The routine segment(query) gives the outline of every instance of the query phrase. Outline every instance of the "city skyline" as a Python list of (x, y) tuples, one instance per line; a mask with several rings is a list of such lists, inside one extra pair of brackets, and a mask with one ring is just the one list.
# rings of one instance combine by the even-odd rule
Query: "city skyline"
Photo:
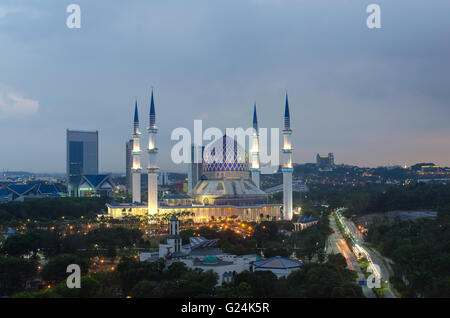
[[(202, 119), (205, 127), (251, 127), (254, 100), (257, 104), (259, 127), (281, 128), (285, 90), (289, 91), (290, 104), (295, 132), (292, 136), (295, 147), (293, 163), (315, 162), (315, 154), (334, 152), (337, 163), (374, 167), (385, 165), (410, 165), (420, 162), (432, 162), (450, 167), (449, 90), (449, 44), (450, 24), (442, 8), (450, 8), (450, 4), (440, 0), (425, 8), (420, 1), (379, 2), (383, 9), (383, 28), (375, 31), (366, 28), (365, 4), (340, 4), (330, 1), (319, 3), (286, 3), (281, 6), (278, 1), (251, 1), (210, 4), (178, 2), (174, 4), (133, 2), (127, 6), (118, 4), (111, 8), (106, 1), (78, 1), (82, 11), (82, 29), (72, 31), (65, 26), (66, 4), (48, 4), (23, 1), (20, 6), (14, 1), (5, 1), (0, 7), (0, 39), (3, 45), (0, 62), (0, 128), (3, 134), (14, 131), (14, 137), (3, 140), (0, 170), (42, 172), (65, 172), (65, 129), (99, 130), (99, 171), (125, 172), (124, 145), (130, 135), (135, 97), (138, 101), (141, 118), (145, 118), (149, 108), (151, 86), (155, 87), (155, 102), (158, 108), (160, 164), (162, 170), (185, 172), (185, 166), (170, 164), (170, 151), (175, 142), (170, 140), (170, 134), (177, 126), (192, 129), (194, 119)], [(149, 124), (143, 119), (144, 129)]]

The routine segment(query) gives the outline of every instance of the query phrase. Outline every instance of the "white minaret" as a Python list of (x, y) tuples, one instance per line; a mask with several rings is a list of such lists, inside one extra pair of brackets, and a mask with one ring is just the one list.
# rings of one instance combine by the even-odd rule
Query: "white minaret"
[(260, 172), (259, 149), (259, 135), (257, 118), (256, 107), (256, 103), (254, 104), (253, 125), (253, 131), (251, 151), (252, 156), (251, 169), (251, 173), (252, 179), (255, 184), (259, 189), (260, 185)]
[(158, 173), (159, 169), (157, 165), (157, 157), (158, 149), (156, 146), (156, 140), (157, 128), (155, 124), (156, 120), (153, 93), (152, 89), (150, 108), (149, 123), (148, 131), (149, 135), (148, 150), (149, 158), (147, 171), (148, 173), (148, 214), (153, 215), (157, 214), (158, 210), (158, 198), (157, 183)]
[(288, 99), (288, 95), (286, 94), (285, 110), (284, 121), (284, 127), (283, 131), (284, 142), (282, 150), (283, 154), (283, 163), (282, 167), (283, 177), (283, 215), (285, 220), (291, 220), (293, 216), (292, 179), (293, 168), (292, 163), (292, 152), (291, 137), (292, 131), (290, 127), (290, 117)]
[(136, 99), (135, 106), (134, 123), (134, 127), (132, 136), (133, 140), (132, 159), (133, 160), (132, 167), (132, 202), (141, 202), (141, 162), (140, 158), (141, 154), (140, 139), (141, 133), (139, 129), (138, 109), (137, 105), (137, 101)]

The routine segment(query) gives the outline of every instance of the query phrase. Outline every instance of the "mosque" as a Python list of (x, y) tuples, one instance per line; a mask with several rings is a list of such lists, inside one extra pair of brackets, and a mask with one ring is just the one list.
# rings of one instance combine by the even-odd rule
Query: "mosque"
[[(157, 126), (153, 90), (151, 94), (148, 133), (148, 164), (147, 168), (148, 186), (148, 198), (147, 203), (141, 202), (141, 184), (140, 179), (142, 174), (141, 159), (141, 147), (140, 143), (141, 135), (139, 125), (138, 106), (136, 101), (134, 112), (132, 163), (132, 203), (107, 203), (107, 216), (120, 219), (125, 216), (137, 216), (173, 214), (177, 212), (189, 212), (190, 217), (194, 222), (199, 223), (229, 218), (247, 221), (254, 221), (292, 219), (292, 154), (289, 103), (286, 95), (283, 132), (284, 142), (281, 150), (283, 157), (282, 169), (283, 177), (283, 204), (268, 204), (268, 196), (260, 187), (259, 137), (256, 105), (254, 106), (253, 123), (253, 132), (250, 155), (245, 150), (236, 140), (226, 135), (212, 143), (205, 149), (202, 161), (203, 173), (198, 182), (194, 187), (191, 195), (167, 195), (162, 201), (158, 203), (157, 182), (158, 168), (156, 159), (158, 152), (156, 145)], [(216, 156), (216, 151), (220, 151), (222, 156)]]

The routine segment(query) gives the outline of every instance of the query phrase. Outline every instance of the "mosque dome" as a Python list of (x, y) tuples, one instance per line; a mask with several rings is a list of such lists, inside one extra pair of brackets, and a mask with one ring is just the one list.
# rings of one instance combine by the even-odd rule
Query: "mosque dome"
[(204, 152), (203, 163), (203, 172), (208, 178), (227, 177), (247, 177), (249, 172), (249, 168), (248, 155), (243, 147), (234, 139), (225, 135), (220, 139), (217, 140), (206, 148)]
[(215, 264), (219, 262), (218, 258), (213, 256), (207, 256), (203, 258), (202, 263), (209, 264)]

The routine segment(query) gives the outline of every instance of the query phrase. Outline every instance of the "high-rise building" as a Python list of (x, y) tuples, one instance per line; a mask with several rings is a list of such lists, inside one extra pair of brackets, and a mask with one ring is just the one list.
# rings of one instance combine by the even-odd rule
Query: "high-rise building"
[(188, 193), (191, 194), (193, 190), (193, 189), (200, 179), (202, 172), (203, 169), (202, 164), (203, 158), (204, 146), (192, 145), (191, 148), (191, 152), (190, 163), (188, 163)]
[(66, 136), (67, 157), (66, 158), (67, 188), (68, 194), (71, 196), (78, 196), (78, 187), (83, 174), (98, 174), (98, 131), (76, 131), (67, 129)]
[(132, 188), (132, 171), (133, 160), (132, 155), (133, 143), (133, 139), (130, 139), (130, 140), (126, 142), (126, 187), (128, 192), (131, 192)]

